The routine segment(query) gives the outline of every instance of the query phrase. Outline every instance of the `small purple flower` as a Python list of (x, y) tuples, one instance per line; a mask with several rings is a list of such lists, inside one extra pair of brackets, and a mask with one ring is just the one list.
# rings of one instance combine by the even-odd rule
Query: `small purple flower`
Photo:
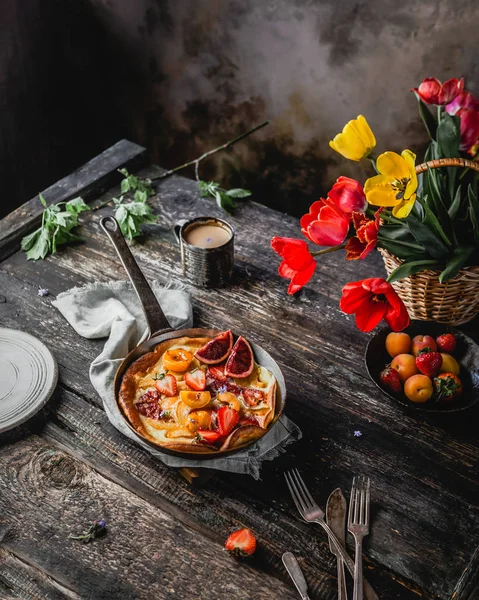
[(358, 430), (356, 430), (356, 432), (355, 430), (353, 434), (354, 436), (355, 437), (360, 437), (362, 436), (362, 432)]
[(225, 393), (227, 391), (227, 387), (226, 385), (222, 385), (218, 387), (218, 392), (221, 393)]
[(102, 519), (98, 521), (97, 524), (98, 525), (103, 528), (107, 527), (106, 526), (106, 521), (103, 519)]
[(206, 237), (206, 242), (212, 242), (212, 238), (208, 237), (207, 239)]
[(38, 296), (44, 297), (49, 295), (49, 290), (45, 288), (39, 288), (37, 294), (38, 292)]

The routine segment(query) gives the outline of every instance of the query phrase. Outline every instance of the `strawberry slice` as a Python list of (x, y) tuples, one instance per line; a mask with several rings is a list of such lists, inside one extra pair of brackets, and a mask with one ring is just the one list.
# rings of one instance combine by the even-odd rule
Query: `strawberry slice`
[(220, 431), (208, 430), (201, 430), (199, 429), (195, 432), (200, 435), (203, 441), (205, 441), (211, 444), (214, 444), (221, 436), (222, 435), (218, 432)]
[(216, 366), (212, 367), (212, 366), (208, 367), (208, 372), (211, 376), (214, 379), (218, 381), (222, 381), (226, 380), (226, 377), (224, 373), (224, 365), (220, 366), (222, 367)]
[(225, 549), (232, 554), (238, 556), (249, 556), (253, 555), (256, 549), (256, 539), (252, 532), (248, 528), (243, 528), (230, 534), (225, 543)]
[(223, 406), (218, 410), (217, 417), (218, 423), (218, 427), (219, 431), (222, 436), (227, 436), (237, 424), (239, 419), (239, 415), (238, 411), (227, 406)]
[(188, 386), (190, 388), (197, 391), (204, 391), (206, 388), (206, 374), (204, 370), (198, 368), (194, 371), (190, 373), (185, 373), (184, 380)]
[(162, 379), (158, 379), (155, 384), (157, 390), (161, 393), (167, 396), (171, 397), (177, 395), (177, 382), (175, 377), (170, 374), (166, 374)]

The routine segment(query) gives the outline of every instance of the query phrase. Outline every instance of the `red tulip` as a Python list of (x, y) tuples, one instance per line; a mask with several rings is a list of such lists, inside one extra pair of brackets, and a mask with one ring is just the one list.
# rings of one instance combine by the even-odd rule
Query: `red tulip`
[(462, 108), (479, 111), (479, 99), (470, 92), (464, 90), (455, 97), (453, 101), (447, 104), (445, 109), (449, 114), (454, 115)]
[(457, 114), (460, 118), (460, 122), (461, 140), (460, 149), (466, 151), (475, 145), (479, 139), (479, 111), (473, 110), (469, 110), (465, 108), (461, 108)]
[(307, 238), (316, 244), (322, 246), (335, 246), (341, 244), (345, 239), (349, 229), (349, 218), (330, 198), (318, 200), (311, 205), (309, 213), (303, 216), (300, 221), (302, 232)]
[(464, 85), (464, 79), (462, 78), (459, 80), (455, 78), (447, 80), (443, 85), (437, 78), (425, 78), (418, 88), (412, 88), (413, 91), (419, 96), (421, 100), (427, 104), (445, 105), (453, 101), (458, 94), (462, 92)]
[(316, 262), (311, 254), (305, 241), (297, 239), (280, 237), (274, 237), (271, 241), (271, 245), (274, 251), (284, 259), (281, 263), (278, 269), (278, 273), (283, 277), (291, 280), (288, 289), (288, 294), (293, 294), (300, 290), (311, 278), (316, 268)]
[(370, 278), (354, 282), (350, 282), (343, 287), (340, 305), (341, 310), (348, 314), (356, 314), (356, 325), (361, 331), (368, 332), (375, 328), (383, 318), (393, 331), (401, 331), (409, 325), (410, 321), (406, 307), (392, 286), (382, 278)]
[(346, 247), (346, 259), (349, 260), (363, 259), (376, 247), (379, 227), (379, 215), (382, 209), (379, 209), (375, 214), (375, 220), (368, 219), (364, 213), (356, 212), (352, 213), (353, 224), (356, 231), (356, 236), (351, 237), (348, 241)]
[(364, 191), (362, 185), (357, 181), (348, 177), (340, 176), (329, 193), (328, 196), (343, 212), (349, 215), (354, 211), (363, 211), (366, 207), (367, 203)]

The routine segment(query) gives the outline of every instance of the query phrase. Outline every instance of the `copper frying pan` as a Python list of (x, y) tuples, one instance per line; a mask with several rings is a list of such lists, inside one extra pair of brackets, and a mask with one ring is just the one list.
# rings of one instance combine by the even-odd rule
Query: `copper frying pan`
[[(161, 452), (183, 458), (203, 460), (213, 459), (240, 451), (258, 442), (254, 440), (245, 445), (216, 452), (190, 452), (174, 450), (154, 443), (135, 429), (124, 414), (118, 399), (123, 375), (131, 364), (143, 355), (151, 351), (160, 343), (166, 340), (183, 337), (213, 337), (218, 334), (218, 330), (199, 328), (172, 330), (151, 288), (139, 267), (128, 246), (115, 219), (108, 216), (100, 219), (100, 225), (112, 242), (139, 298), (148, 325), (149, 337), (128, 354), (119, 367), (115, 377), (115, 397), (120, 411), (128, 427), (148, 444)], [(260, 439), (267, 436), (283, 411), (286, 399), (286, 390), (285, 381), (279, 366), (269, 353), (253, 342), (249, 341), (253, 350), (256, 362), (273, 373), (277, 381), (275, 414), (268, 430)]]

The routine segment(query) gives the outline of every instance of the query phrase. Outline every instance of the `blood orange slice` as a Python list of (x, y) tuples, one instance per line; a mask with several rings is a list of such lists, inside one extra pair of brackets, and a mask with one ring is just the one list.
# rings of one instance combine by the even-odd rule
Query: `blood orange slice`
[(217, 364), (226, 359), (230, 352), (233, 345), (233, 338), (231, 330), (229, 330), (221, 333), (196, 351), (195, 355), (197, 359), (206, 364)]
[(236, 342), (226, 363), (225, 368), (225, 375), (235, 378), (243, 378), (247, 377), (252, 373), (254, 365), (254, 359), (252, 350), (250, 345), (246, 339), (240, 336)]

